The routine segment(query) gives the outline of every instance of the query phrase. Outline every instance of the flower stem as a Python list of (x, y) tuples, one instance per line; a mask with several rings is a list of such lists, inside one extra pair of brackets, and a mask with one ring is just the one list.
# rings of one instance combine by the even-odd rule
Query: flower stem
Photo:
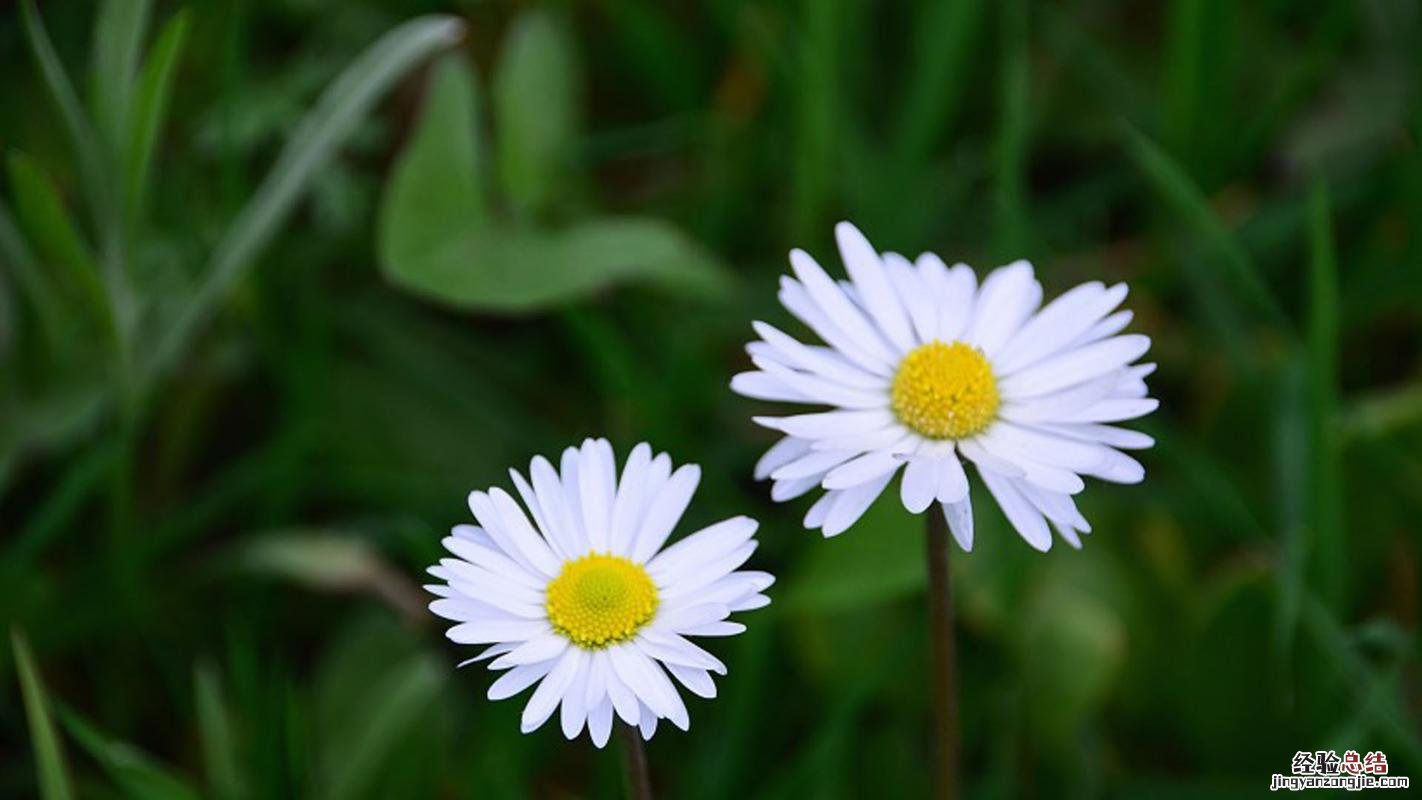
[(934, 507), (926, 515), (926, 553), (929, 577), (930, 636), (932, 649), (931, 678), (933, 722), (934, 730), (932, 763), (935, 799), (952, 800), (957, 796), (958, 714), (956, 699), (957, 665), (949, 558), (951, 542), (945, 517)]
[(638, 728), (618, 721), (616, 726), (621, 744), (625, 783), (627, 797), (633, 800), (652, 800), (653, 796), (647, 757)]

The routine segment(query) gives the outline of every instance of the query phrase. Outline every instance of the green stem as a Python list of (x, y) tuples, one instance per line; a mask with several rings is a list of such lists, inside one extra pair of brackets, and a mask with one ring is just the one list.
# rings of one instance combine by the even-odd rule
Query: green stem
[(647, 758), (641, 736), (637, 727), (618, 721), (615, 723), (621, 744), (626, 794), (631, 800), (652, 800), (653, 795)]
[(951, 541), (945, 517), (934, 508), (926, 514), (926, 553), (929, 577), (930, 636), (932, 652), (931, 671), (932, 708), (934, 732), (932, 761), (934, 797), (940, 800), (953, 800), (957, 795), (958, 729), (956, 648), (949, 563)]

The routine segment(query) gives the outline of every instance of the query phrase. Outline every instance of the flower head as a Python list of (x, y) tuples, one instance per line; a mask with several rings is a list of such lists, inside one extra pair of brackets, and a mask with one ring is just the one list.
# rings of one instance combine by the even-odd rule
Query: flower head
[(695, 491), (701, 473), (694, 464), (673, 470), (670, 458), (641, 443), (630, 452), (619, 479), (611, 445), (602, 439), (564, 450), (559, 470), (540, 455), (530, 465), (531, 482), (514, 469), (509, 472), (523, 507), (501, 488), (471, 492), (468, 504), (480, 525), (458, 525), (443, 542), (452, 555), (428, 571), (443, 582), (425, 587), (439, 597), (429, 605), (433, 613), (457, 623), (446, 634), (457, 643), (492, 645), (467, 663), (492, 658), (490, 669), (505, 671), (488, 690), (490, 700), (505, 699), (537, 683), (520, 722), (524, 733), (538, 728), (559, 708), (562, 731), (571, 740), (585, 727), (598, 748), (607, 744), (614, 714), (651, 737), (659, 719), (666, 718), (685, 731), (689, 726), (688, 710), (668, 674), (692, 693), (707, 698), (716, 696), (711, 672), (726, 674), (725, 665), (686, 636), (733, 636), (745, 627), (726, 618), (733, 612), (760, 608), (770, 602), (762, 592), (774, 581), (768, 573), (738, 570), (756, 548), (754, 519), (733, 516), (664, 547)]
[(831, 409), (783, 417), (755, 417), (756, 422), (785, 434), (756, 465), (756, 477), (773, 481), (772, 498), (784, 502), (821, 486), (825, 491), (807, 512), (805, 524), (832, 537), (851, 527), (902, 469), (901, 498), (906, 509), (917, 514), (938, 502), (959, 545), (972, 549), (973, 522), (964, 459), (970, 462), (1015, 529), (1032, 546), (1045, 552), (1053, 543), (1049, 526), (1075, 548), (1090, 527), (1072, 498), (1084, 489), (1083, 475), (1123, 484), (1143, 480), (1144, 467), (1121, 450), (1152, 447), (1152, 438), (1111, 424), (1147, 415), (1158, 406), (1143, 383), (1154, 364), (1133, 365), (1150, 348), (1147, 336), (1121, 333), (1132, 317), (1130, 311), (1115, 311), (1128, 292), (1124, 284), (1082, 283), (1039, 309), (1043, 293), (1030, 264), (1022, 260), (989, 272), (981, 282), (967, 265), (948, 266), (932, 253), (911, 262), (897, 253), (878, 253), (852, 224), (839, 223), (835, 237), (850, 281), (835, 281), (803, 250), (789, 254), (794, 276), (781, 277), (781, 303), (825, 343), (805, 344), (764, 322), (753, 323), (761, 339), (747, 346), (756, 370), (733, 377), (734, 391), (756, 399), (827, 406)]

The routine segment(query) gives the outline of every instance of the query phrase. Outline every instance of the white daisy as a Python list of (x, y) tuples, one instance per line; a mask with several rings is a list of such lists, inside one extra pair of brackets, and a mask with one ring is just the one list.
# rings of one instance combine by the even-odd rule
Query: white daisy
[(782, 276), (779, 300), (828, 345), (807, 345), (763, 322), (753, 323), (761, 339), (747, 346), (756, 370), (734, 376), (732, 390), (751, 398), (828, 406), (833, 410), (782, 417), (755, 417), (757, 423), (786, 434), (756, 465), (757, 479), (773, 479), (772, 498), (783, 502), (821, 486), (825, 491), (805, 516), (805, 525), (834, 537), (856, 522), (902, 467), (901, 500), (910, 512), (921, 513), (937, 500), (957, 541), (967, 551), (973, 546), (973, 525), (967, 477), (960, 456), (968, 460), (1021, 536), (1038, 551), (1051, 548), (1048, 522), (1074, 548), (1090, 527), (1072, 498), (1084, 488), (1083, 475), (1119, 483), (1140, 482), (1143, 466), (1121, 450), (1152, 447), (1151, 437), (1109, 424), (1140, 417), (1157, 408), (1143, 380), (1156, 365), (1131, 365), (1149, 349), (1150, 339), (1140, 334), (1117, 335), (1131, 320), (1131, 311), (1112, 312), (1128, 294), (1124, 284), (1082, 283), (1038, 310), (1043, 293), (1029, 262), (1019, 261), (990, 272), (979, 285), (975, 271), (962, 263), (950, 268), (930, 252), (912, 262), (897, 253), (878, 253), (851, 223), (839, 223), (835, 234), (850, 281), (835, 281), (802, 249), (789, 254), (795, 277)]
[(530, 462), (531, 483), (514, 469), (509, 474), (529, 514), (502, 488), (471, 492), (468, 503), (479, 525), (458, 525), (442, 543), (454, 555), (428, 570), (444, 583), (425, 587), (440, 598), (429, 604), (433, 613), (457, 623), (446, 634), (456, 643), (493, 645), (461, 665), (492, 657), (492, 670), (507, 670), (487, 690), (490, 700), (501, 700), (538, 684), (523, 711), (521, 727), (526, 734), (541, 726), (561, 706), (561, 730), (571, 740), (585, 727), (598, 748), (607, 744), (614, 714), (651, 738), (661, 717), (686, 731), (689, 713), (668, 673), (693, 694), (710, 699), (717, 692), (710, 673), (726, 674), (723, 662), (684, 637), (735, 635), (745, 626), (726, 620), (730, 613), (764, 607), (773, 577), (765, 572), (737, 571), (755, 549), (757, 521), (741, 516), (721, 521), (663, 548), (693, 495), (701, 473), (696, 465), (684, 465), (673, 472), (671, 459), (642, 443), (630, 451), (619, 481), (612, 449), (607, 440), (588, 440), (563, 452), (560, 472), (541, 455)]

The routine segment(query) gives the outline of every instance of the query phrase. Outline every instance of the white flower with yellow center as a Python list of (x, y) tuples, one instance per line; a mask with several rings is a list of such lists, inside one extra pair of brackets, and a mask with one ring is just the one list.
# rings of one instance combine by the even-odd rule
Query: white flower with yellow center
[(585, 727), (598, 748), (606, 744), (615, 715), (650, 738), (662, 717), (684, 730), (689, 727), (688, 711), (670, 676), (698, 697), (715, 697), (712, 672), (726, 674), (721, 661), (685, 637), (735, 635), (745, 626), (726, 620), (730, 613), (758, 608), (770, 602), (763, 592), (774, 580), (767, 572), (737, 571), (755, 549), (756, 522), (743, 516), (726, 519), (664, 547), (690, 501), (700, 477), (699, 467), (687, 464), (673, 471), (669, 455), (656, 455), (645, 442), (632, 449), (619, 479), (611, 446), (603, 439), (563, 451), (560, 471), (541, 456), (531, 460), (530, 481), (513, 469), (509, 471), (524, 508), (501, 488), (471, 492), (468, 503), (479, 525), (458, 525), (443, 542), (452, 555), (428, 571), (444, 583), (425, 587), (439, 597), (429, 605), (433, 613), (457, 623), (446, 634), (456, 643), (492, 645), (465, 664), (492, 657), (492, 670), (507, 670), (487, 690), (490, 700), (504, 699), (538, 684), (523, 711), (521, 726), (525, 734), (541, 726), (559, 708), (562, 732), (571, 740)]
[(822, 486), (825, 491), (805, 516), (805, 525), (832, 537), (852, 526), (902, 468), (901, 497), (906, 509), (917, 514), (938, 502), (959, 545), (970, 551), (974, 533), (967, 478), (961, 457), (971, 462), (1012, 525), (1031, 546), (1045, 552), (1052, 544), (1049, 524), (1074, 548), (1090, 527), (1072, 498), (1084, 489), (1083, 475), (1120, 483), (1136, 483), (1144, 477), (1142, 465), (1121, 450), (1152, 447), (1152, 438), (1111, 424), (1147, 415), (1157, 407), (1143, 380), (1155, 365), (1132, 365), (1149, 349), (1149, 338), (1136, 334), (1118, 335), (1131, 319), (1130, 311), (1114, 311), (1128, 293), (1125, 285), (1081, 284), (1039, 309), (1043, 293), (1030, 264), (1022, 260), (990, 272), (981, 283), (968, 265), (949, 267), (933, 253), (912, 262), (897, 253), (878, 253), (851, 223), (839, 223), (835, 234), (850, 281), (834, 281), (804, 250), (789, 254), (795, 277), (782, 277), (779, 300), (828, 346), (804, 344), (763, 321), (753, 324), (761, 339), (747, 346), (756, 370), (734, 376), (731, 385), (736, 392), (757, 399), (830, 406), (830, 410), (785, 417), (757, 417), (755, 422), (786, 434), (757, 464), (756, 477), (773, 479), (772, 498), (783, 502)]

